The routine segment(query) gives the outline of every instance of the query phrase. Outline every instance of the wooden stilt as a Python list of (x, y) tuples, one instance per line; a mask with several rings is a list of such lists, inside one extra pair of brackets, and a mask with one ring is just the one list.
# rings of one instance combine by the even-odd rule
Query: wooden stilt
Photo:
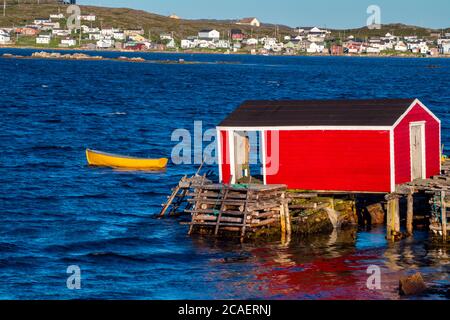
[(395, 207), (394, 216), (394, 231), (395, 233), (399, 233), (400, 231), (400, 214), (399, 197), (396, 197), (394, 200), (394, 209)]
[(407, 233), (410, 237), (411, 236), (413, 235), (413, 209), (414, 205), (413, 190), (411, 190), (411, 191), (407, 196), (407, 218), (406, 225)]
[(286, 194), (283, 192), (281, 196), (282, 200), (283, 208), (285, 219), (285, 232), (288, 237), (290, 237), (292, 231), (291, 224), (290, 214), (289, 209), (288, 202), (286, 198)]
[(447, 211), (445, 197), (445, 191), (441, 191), (441, 218), (442, 232), (442, 236), (445, 242), (447, 235)]
[(399, 204), (399, 200), (398, 195), (397, 195), (392, 194), (387, 196), (388, 203), (387, 218), (387, 238), (390, 240), (395, 240), (395, 235), (400, 232), (400, 227)]
[(281, 240), (284, 244), (286, 236), (286, 220), (284, 204), (280, 205), (280, 217), (281, 235)]
[(286, 232), (288, 236), (290, 236), (292, 232), (291, 220), (290, 215), (289, 208), (287, 203), (285, 203), (285, 207), (286, 225)]

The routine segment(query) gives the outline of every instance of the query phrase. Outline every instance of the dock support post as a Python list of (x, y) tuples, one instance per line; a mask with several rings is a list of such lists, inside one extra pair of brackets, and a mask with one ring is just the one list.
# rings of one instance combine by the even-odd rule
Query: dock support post
[(286, 222), (285, 213), (284, 204), (281, 204), (280, 207), (280, 217), (281, 235), (281, 242), (284, 243), (285, 243), (286, 239)]
[(387, 215), (387, 239), (391, 240), (395, 240), (395, 235), (400, 232), (400, 227), (399, 204), (399, 199), (398, 195), (394, 194), (389, 194), (386, 198), (388, 202)]
[(441, 216), (442, 234), (443, 239), (445, 242), (447, 235), (447, 211), (445, 197), (445, 191), (441, 191)]
[(280, 214), (281, 236), (281, 241), (283, 244), (288, 243), (290, 242), (291, 232), (292, 232), (291, 227), (291, 222), (290, 217), (289, 208), (285, 193), (282, 193), (281, 197)]
[(412, 236), (413, 234), (413, 211), (414, 203), (413, 192), (415, 192), (411, 189), (407, 196), (407, 214), (406, 227), (408, 236)]
[(285, 199), (284, 204), (285, 209), (286, 227), (286, 231), (288, 238), (290, 237), (292, 232), (291, 223), (289, 208), (287, 201)]

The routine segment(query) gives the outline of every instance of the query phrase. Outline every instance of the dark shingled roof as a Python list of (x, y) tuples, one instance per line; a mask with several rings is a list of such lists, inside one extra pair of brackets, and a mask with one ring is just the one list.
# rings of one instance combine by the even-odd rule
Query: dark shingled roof
[(218, 125), (225, 127), (248, 127), (271, 126), (392, 126), (397, 120), (408, 108), (412, 104), (415, 99), (381, 99), (379, 100), (300, 100), (266, 101), (262, 100), (250, 101), (246, 101), (233, 112), (224, 120)]

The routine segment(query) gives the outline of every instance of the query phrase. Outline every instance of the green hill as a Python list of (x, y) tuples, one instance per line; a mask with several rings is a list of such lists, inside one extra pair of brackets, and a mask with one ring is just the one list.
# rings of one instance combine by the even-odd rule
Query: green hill
[[(219, 31), (223, 34), (227, 34), (232, 28), (238, 28), (248, 33), (252, 33), (256, 36), (261, 35), (266, 35), (275, 36), (277, 27), (273, 25), (263, 25), (258, 28), (247, 26), (236, 25), (234, 21), (196, 20), (174, 19), (164, 16), (151, 13), (144, 11), (125, 8), (113, 8), (90, 6), (80, 6), (82, 15), (91, 13), (97, 15), (97, 20), (92, 26), (114, 27), (131, 29), (136, 28), (143, 28), (148, 35), (149, 30), (152, 34), (157, 35), (162, 32), (173, 32), (177, 38), (185, 37), (191, 35), (196, 35), (199, 30), (204, 29), (215, 29)], [(0, 16), (0, 27), (9, 27), (23, 25), (30, 23), (37, 17), (44, 18), (59, 12), (66, 14), (67, 5), (55, 4), (23, 4), (23, 0), (18, 4), (11, 4), (7, 6), (6, 17)], [(279, 26), (278, 31), (279, 35), (290, 34), (292, 29), (285, 26)]]
[[(98, 18), (93, 26), (128, 28), (143, 28), (147, 34), (150, 32), (154, 38), (162, 32), (174, 32), (175, 38), (180, 38), (192, 35), (196, 35), (199, 30), (204, 29), (216, 29), (225, 35), (233, 28), (238, 28), (249, 34), (256, 36), (274, 36), (277, 34), (279, 36), (290, 35), (294, 32), (292, 28), (286, 26), (269, 24), (264, 24), (259, 28), (247, 26), (236, 25), (233, 20), (197, 20), (173, 19), (168, 17), (139, 10), (124, 8), (113, 8), (90, 6), (80, 6), (83, 14), (95, 14)], [(0, 15), (0, 27), (8, 27), (24, 25), (30, 23), (36, 18), (44, 18), (59, 12), (66, 13), (67, 5), (59, 4), (57, 0), (40, 0), (40, 4), (36, 4), (37, 0), (7, 0), (6, 16)], [(356, 37), (363, 38), (370, 36), (381, 36), (389, 32), (396, 35), (406, 35), (429, 36), (433, 33), (442, 31), (400, 24), (392, 24), (388, 25), (383, 25), (380, 30), (369, 30), (367, 27), (355, 29), (341, 30), (331, 30), (334, 37), (353, 35)], [(450, 32), (450, 27), (443, 31), (445, 32)]]

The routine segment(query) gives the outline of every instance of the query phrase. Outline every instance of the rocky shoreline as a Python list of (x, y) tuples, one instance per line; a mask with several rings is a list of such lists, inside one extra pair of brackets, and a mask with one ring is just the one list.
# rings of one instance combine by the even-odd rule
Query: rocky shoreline
[(14, 55), (9, 53), (5, 53), (0, 57), (4, 58), (25, 59), (43, 59), (66, 60), (98, 60), (115, 61), (138, 62), (153, 62), (140, 57), (129, 57), (121, 56), (117, 58), (107, 58), (98, 55), (94, 56), (82, 53), (63, 54), (56, 52), (49, 52), (41, 51), (39, 52), (35, 52), (30, 56)]
[(41, 51), (30, 54), (32, 56), (16, 55), (9, 53), (4, 53), (0, 58), (19, 59), (38, 59), (61, 60), (66, 60), (89, 61), (119, 61), (124, 62), (147, 63), (170, 64), (237, 64), (240, 62), (227, 62), (223, 61), (213, 62), (187, 61), (183, 59), (173, 60), (148, 60), (141, 57), (132, 57), (120, 56), (116, 58), (110, 58), (102, 56), (96, 55), (92, 56), (84, 53), (62, 54), (58, 52), (52, 52)]

